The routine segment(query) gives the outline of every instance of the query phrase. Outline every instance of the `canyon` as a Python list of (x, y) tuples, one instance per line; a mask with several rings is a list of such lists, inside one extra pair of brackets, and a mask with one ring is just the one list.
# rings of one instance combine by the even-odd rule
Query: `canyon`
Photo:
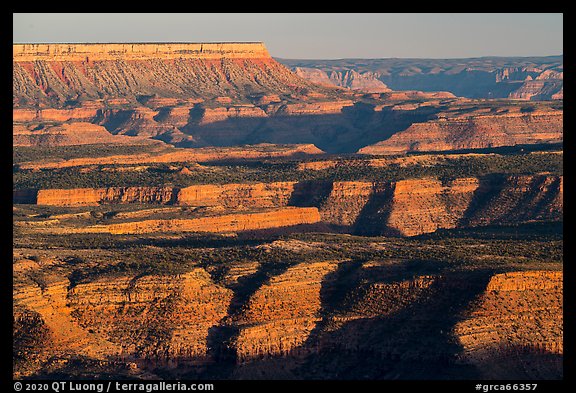
[[(204, 185), (175, 188), (134, 187), (91, 189), (52, 189), (14, 193), (15, 203), (33, 203), (46, 206), (94, 206), (110, 204), (151, 204), (183, 206), (183, 213), (189, 206), (205, 210), (211, 217), (187, 219), (178, 216), (165, 220), (144, 219), (145, 215), (135, 221), (106, 225), (87, 225), (77, 229), (67, 226), (65, 220), (34, 224), (45, 226), (47, 230), (66, 232), (89, 232), (134, 233), (174, 231), (225, 232), (281, 227), (322, 222), (333, 226), (334, 230), (366, 235), (382, 234), (412, 236), (444, 229), (481, 225), (520, 223), (524, 222), (561, 220), (563, 213), (563, 176), (542, 175), (488, 176), (481, 178), (459, 178), (447, 182), (433, 179), (402, 180), (394, 182), (291, 182), (248, 184)], [(269, 212), (251, 213), (255, 209), (280, 209)]]
[[(328, 153), (352, 153), (387, 140), (394, 135), (414, 127), (425, 127), (433, 134), (437, 122), (457, 115), (453, 112), (458, 109), (463, 120), (476, 115), (473, 111), (483, 111), (487, 103), (460, 99), (448, 92), (392, 91), (373, 74), (336, 70), (324, 79), (300, 67), (295, 74), (271, 57), (262, 43), (223, 43), (219, 44), (36, 44), (14, 44), (13, 49), (13, 104), (14, 134), (18, 144), (70, 144), (58, 123), (69, 122), (81, 132), (83, 122), (102, 126), (111, 134), (154, 139), (179, 147), (219, 147), (267, 143), (280, 144), (311, 144)], [(539, 104), (532, 116), (517, 118), (513, 115), (520, 107), (512, 103), (495, 102), (489, 105), (493, 118), (484, 118), (488, 128), (500, 127), (504, 124), (519, 127), (535, 118), (538, 111), (552, 112), (550, 105)], [(464, 132), (474, 138), (461, 139), (456, 149), (541, 142), (523, 135), (509, 139), (471, 127)], [(534, 86), (556, 80), (563, 74), (554, 68), (546, 68), (513, 98), (538, 96)], [(455, 121), (441, 124), (450, 132), (463, 133), (461, 123)], [(504, 82), (520, 72), (498, 71), (498, 80)], [(563, 139), (557, 127), (554, 136), (543, 141)], [(101, 139), (113, 140), (99, 133)], [(338, 81), (336, 86), (326, 81)]]
[[(549, 56), (545, 57), (486, 57), (462, 59), (356, 59), (318, 60), (276, 59), (307, 79), (317, 82), (346, 87), (352, 89), (359, 88), (368, 91), (379, 86), (395, 90), (414, 90), (431, 91), (446, 90), (460, 97), (477, 98), (507, 98), (539, 101), (537, 100), (563, 99), (563, 56)], [(340, 75), (354, 75), (356, 80), (362, 80), (362, 84), (343, 84)]]
[[(352, 368), (356, 374), (377, 378), (395, 375), (405, 378), (427, 369), (424, 365), (431, 361), (442, 363), (443, 376), (456, 371), (483, 378), (506, 377), (526, 377), (526, 354), (537, 360), (537, 375), (544, 378), (556, 376), (562, 351), (562, 273), (557, 271), (513, 271), (506, 273), (469, 272), (436, 274), (390, 277), (391, 267), (383, 262), (328, 261), (308, 262), (266, 268), (248, 261), (235, 263), (215, 282), (214, 275), (199, 266), (179, 275), (115, 276), (84, 282), (49, 281), (41, 291), (33, 282), (18, 284), (15, 299), (20, 324), (27, 324), (28, 329), (19, 333), (29, 340), (44, 341), (44, 354), (35, 346), (29, 350), (39, 359), (48, 355), (64, 359), (72, 353), (100, 360), (100, 366), (128, 370), (132, 376), (142, 375), (147, 370), (164, 370), (176, 375), (184, 371), (198, 376), (217, 375), (221, 378), (296, 378), (304, 376), (335, 378), (346, 369), (346, 361), (327, 371), (322, 366), (333, 353), (346, 353), (349, 361), (359, 362), (355, 354), (360, 352), (367, 358), (361, 369)], [(271, 248), (297, 247), (301, 254), (308, 242), (270, 243)], [(494, 362), (514, 364), (505, 375)], [(456, 314), (439, 316), (438, 312), (457, 306)], [(430, 335), (430, 326), (437, 326), (443, 333)], [(536, 340), (530, 332), (538, 326), (541, 334)], [(65, 338), (54, 336), (70, 330)], [(459, 303), (455, 305), (454, 294), (458, 294)], [(48, 341), (41, 336), (50, 331)], [(390, 332), (385, 336), (376, 334), (382, 331)], [(430, 376), (433, 369), (423, 373)]]
[(563, 379), (563, 58), (286, 60), (273, 58), (261, 41), (218, 43), (13, 44), (13, 378), (22, 379), (235, 380), (239, 379), (390, 380), (479, 379), (530, 380)]

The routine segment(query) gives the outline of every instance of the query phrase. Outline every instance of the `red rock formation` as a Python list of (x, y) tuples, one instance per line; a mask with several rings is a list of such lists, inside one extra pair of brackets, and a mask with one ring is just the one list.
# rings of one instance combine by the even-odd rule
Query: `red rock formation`
[(71, 351), (77, 354), (99, 359), (106, 359), (106, 356), (114, 356), (120, 354), (120, 346), (97, 334), (91, 334), (79, 324), (72, 315), (72, 310), (68, 305), (68, 281), (60, 281), (49, 284), (43, 290), (37, 286), (25, 286), (15, 289), (14, 304), (33, 311), (39, 314), (43, 322), (50, 332), (51, 345), (56, 353)]
[(303, 263), (290, 268), (285, 273), (274, 277), (251, 297), (248, 304), (234, 322), (240, 327), (240, 331), (234, 343), (238, 361), (245, 362), (263, 357), (292, 355), (303, 345), (316, 324), (320, 320), (319, 313), (321, 306), (320, 290), (322, 286), (322, 279), (337, 268), (337, 263), (321, 262), (314, 263)]
[(329, 195), (325, 201), (321, 204), (320, 211), (323, 221), (336, 225), (353, 226), (358, 219), (362, 211), (375, 191), (375, 184), (368, 182), (334, 182)]
[(105, 128), (101, 126), (83, 122), (75, 122), (58, 125), (42, 127), (36, 127), (32, 125), (28, 127), (16, 125), (13, 128), (13, 146), (35, 146), (39, 147), (64, 146), (90, 144), (99, 144), (103, 143), (108, 144), (150, 144), (154, 142), (140, 137), (134, 137), (118, 136), (110, 134)]
[(228, 214), (187, 219), (144, 220), (113, 224), (88, 226), (80, 228), (68, 227), (60, 227), (46, 228), (47, 232), (58, 233), (101, 233), (124, 234), (133, 234), (163, 232), (205, 232), (220, 233), (257, 230), (285, 227), (304, 224), (312, 224), (320, 222), (320, 216), (317, 208), (311, 207), (304, 208), (286, 207), (254, 213), (242, 213)]
[(360, 149), (358, 153), (367, 154), (395, 154), (416, 151), (437, 151), (485, 148), (503, 146), (511, 146), (519, 144), (554, 143), (563, 141), (563, 111), (558, 111), (545, 112), (519, 113), (499, 115), (477, 115), (465, 117), (443, 118), (422, 123), (415, 123), (405, 130), (393, 135), (388, 139)]
[(232, 295), (231, 291), (214, 283), (203, 269), (197, 268), (185, 274), (177, 276), (150, 276), (137, 279), (133, 277), (122, 277), (111, 279), (103, 279), (86, 284), (80, 284), (71, 289), (68, 296), (70, 307), (81, 325), (94, 329), (96, 333), (122, 347), (122, 356), (130, 358), (139, 358), (160, 360), (164, 362), (177, 361), (210, 362), (207, 358), (207, 338), (210, 328), (217, 324), (225, 315)]
[(263, 43), (259, 42), (250, 42), (240, 43), (130, 43), (106, 44), (13, 44), (13, 59), (17, 62), (25, 62), (42, 60), (49, 61), (86, 61), (119, 60), (146, 60), (159, 58), (168, 59), (198, 58), (202, 59), (247, 58), (261, 59), (270, 57)]
[(315, 115), (324, 114), (331, 114), (340, 113), (344, 107), (354, 106), (354, 102), (350, 100), (340, 100), (336, 101), (327, 101), (311, 103), (304, 103), (281, 105), (283, 106), (275, 105), (269, 105), (266, 110), (267, 113), (275, 113), (285, 115), (302, 115), (311, 114)]
[(122, 165), (133, 164), (187, 162), (204, 162), (224, 160), (265, 158), (288, 157), (292, 156), (322, 154), (323, 152), (312, 144), (288, 145), (258, 144), (258, 145), (235, 147), (219, 147), (184, 149), (177, 149), (166, 153), (162, 152), (146, 153), (135, 155), (117, 155), (101, 157), (86, 157), (64, 160), (23, 163), (19, 166), (23, 169), (43, 169), (66, 168), (78, 166), (97, 165), (111, 165), (118, 164)]
[(84, 107), (69, 109), (55, 109), (47, 108), (35, 109), (13, 108), (13, 122), (28, 122), (35, 121), (39, 122), (43, 121), (52, 122), (63, 122), (71, 120), (76, 120), (89, 121), (95, 118), (98, 114), (98, 111), (102, 108), (98, 105), (90, 107)]
[(186, 99), (190, 98), (243, 97), (250, 95), (254, 91), (265, 91), (277, 94), (292, 93), (304, 88), (315, 90), (319, 87), (297, 76), (271, 58), (262, 43), (209, 43), (203, 44), (13, 44), (13, 57), (14, 101), (16, 105), (25, 106), (42, 103), (55, 107), (61, 106), (69, 98), (83, 100), (103, 98), (108, 99), (124, 98), (127, 103), (135, 104), (137, 99), (147, 96)]
[(507, 224), (528, 221), (551, 221), (562, 220), (563, 214), (563, 177), (548, 175), (513, 175), (480, 183), (474, 203), (469, 207), (464, 224), (471, 226), (495, 224)]
[(455, 326), (454, 331), (464, 349), (461, 360), (473, 364), (487, 377), (496, 379), (500, 378), (525, 375), (530, 364), (530, 374), (536, 377), (541, 373), (545, 376), (547, 372), (546, 361), (530, 361), (532, 355), (563, 354), (563, 272), (543, 271), (528, 271), (499, 274), (492, 277), (485, 291), (470, 309), (465, 318)]
[(478, 180), (474, 178), (462, 178), (445, 185), (441, 181), (424, 179), (398, 181), (395, 185), (391, 211), (388, 220), (387, 226), (398, 231), (402, 235), (409, 236), (436, 231), (440, 228), (456, 228), (469, 205), (478, 186)]
[[(314, 209), (314, 214), (308, 218), (298, 216), (285, 225), (321, 222), (338, 226), (349, 231), (365, 234), (393, 233), (404, 236), (410, 236), (433, 232), (439, 229), (496, 224), (508, 224), (535, 221), (557, 221), (563, 218), (563, 176), (543, 175), (516, 175), (480, 178), (461, 178), (445, 182), (434, 179), (415, 179), (381, 183), (359, 182), (310, 182), (298, 184), (294, 182), (212, 185), (196, 185), (181, 189), (169, 187), (127, 187), (95, 189), (43, 190), (36, 192), (14, 191), (15, 202), (58, 206), (95, 205), (103, 203), (148, 203), (219, 207), (226, 211), (278, 208), (286, 208), (289, 204)], [(225, 231), (271, 228), (285, 224), (275, 218), (260, 228), (257, 223), (252, 221), (251, 215), (243, 216), (235, 222), (228, 222), (228, 218), (223, 218), (221, 225), (217, 218), (208, 217), (196, 220), (162, 220), (126, 223), (129, 232), (138, 231), (158, 231), (185, 230), (218, 231), (219, 226)], [(121, 228), (124, 224), (114, 226), (94, 227), (89, 231), (116, 231), (115, 227)], [(208, 228), (212, 219), (216, 220), (213, 228)]]
[(236, 118), (246, 117), (250, 118), (255, 117), (267, 117), (267, 115), (261, 108), (250, 105), (241, 105), (236, 106), (215, 108), (205, 108), (201, 119), (199, 123), (201, 125), (208, 124), (220, 121)]
[(201, 206), (222, 206), (226, 208), (242, 209), (251, 208), (266, 208), (287, 206), (293, 191), (295, 182), (279, 182), (276, 183), (236, 184), (214, 185), (204, 185), (192, 186), (181, 189), (178, 193), (176, 199), (178, 204), (184, 205)]
[(97, 205), (101, 203), (156, 203), (165, 204), (173, 202), (175, 198), (173, 187), (123, 187), (121, 188), (102, 188), (98, 189), (90, 188), (68, 189), (50, 189), (40, 190), (37, 192), (36, 203), (40, 205), (69, 206), (80, 205)]

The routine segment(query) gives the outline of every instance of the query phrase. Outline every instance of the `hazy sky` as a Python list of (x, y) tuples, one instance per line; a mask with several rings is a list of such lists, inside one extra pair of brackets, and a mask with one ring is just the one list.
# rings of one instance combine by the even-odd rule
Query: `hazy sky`
[(150, 14), (75, 14), (36, 14), (13, 14), (14, 27), (13, 43), (42, 42), (188, 42), (241, 41), (263, 41), (273, 57), (329, 59), (334, 58), (376, 58), (399, 57), (444, 58), (490, 56), (535, 56), (563, 54), (563, 14), (321, 14), (172, 14), (168, 13)]

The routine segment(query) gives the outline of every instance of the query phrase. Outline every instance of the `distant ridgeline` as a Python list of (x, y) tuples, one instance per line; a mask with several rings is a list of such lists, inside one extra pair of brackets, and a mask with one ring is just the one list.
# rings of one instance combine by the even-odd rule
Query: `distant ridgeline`
[(434, 91), (447, 91), (461, 97), (476, 98), (508, 98), (526, 100), (552, 100), (563, 99), (563, 56), (549, 56), (545, 57), (492, 57), (449, 59), (400, 59), (396, 58), (380, 59), (348, 59), (328, 60), (276, 59), (291, 68), (301, 76), (320, 83), (325, 82), (354, 89), (361, 88), (382, 91), (387, 88), (397, 91), (416, 90), (427, 92)]

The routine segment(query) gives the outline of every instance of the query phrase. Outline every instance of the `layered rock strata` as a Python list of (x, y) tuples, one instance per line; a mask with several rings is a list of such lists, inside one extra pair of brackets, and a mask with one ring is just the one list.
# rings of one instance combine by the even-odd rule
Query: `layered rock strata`
[(122, 356), (156, 360), (167, 362), (173, 360), (206, 363), (208, 350), (207, 337), (210, 329), (224, 317), (232, 295), (231, 291), (214, 283), (203, 269), (198, 268), (179, 276), (122, 277), (76, 285), (68, 294), (69, 304), (81, 326), (91, 327), (100, 335), (122, 347)]
[(443, 118), (422, 123), (414, 123), (405, 130), (393, 135), (388, 139), (360, 149), (358, 153), (367, 154), (398, 154), (419, 151), (441, 151), (488, 148), (521, 144), (558, 143), (563, 141), (563, 112), (559, 111), (545, 112), (517, 113), (494, 116), (490, 115), (478, 115), (467, 117)]
[[(13, 201), (23, 203), (36, 203), (40, 205), (70, 206), (93, 205), (109, 203), (147, 203), (189, 206), (209, 206), (232, 212), (239, 211), (237, 215), (191, 219), (152, 220), (93, 227), (89, 231), (124, 232), (185, 230), (190, 231), (224, 231), (251, 230), (283, 226), (279, 214), (287, 214), (286, 225), (308, 224), (320, 221), (354, 233), (369, 235), (383, 234), (409, 236), (433, 232), (440, 229), (496, 224), (510, 224), (534, 221), (561, 221), (563, 217), (563, 177), (544, 174), (526, 175), (490, 176), (479, 178), (462, 178), (446, 181), (428, 178), (383, 182), (291, 182), (189, 186), (181, 189), (170, 187), (129, 187), (123, 188), (15, 191)], [(281, 209), (274, 212), (241, 214), (254, 209)], [(255, 218), (261, 213), (264, 221)]]
[[(196, 268), (177, 276), (152, 275), (142, 276), (120, 275), (72, 285), (67, 281), (49, 283), (43, 290), (33, 285), (16, 285), (14, 297), (18, 318), (43, 334), (43, 350), (55, 357), (81, 355), (96, 359), (119, 359), (136, 362), (137, 366), (177, 370), (185, 366), (215, 366), (211, 345), (217, 345), (217, 329), (231, 329), (235, 332), (225, 344), (235, 355), (225, 363), (215, 363), (225, 375), (227, 367), (236, 368), (236, 377), (241, 377), (248, 363), (260, 368), (260, 377), (286, 375), (313, 376), (315, 372), (346, 375), (355, 369), (346, 370), (347, 359), (362, 356), (371, 361), (362, 372), (389, 378), (396, 375), (402, 378), (412, 375), (412, 367), (430, 366), (429, 362), (440, 362), (442, 368), (474, 366), (475, 376), (482, 378), (561, 378), (560, 360), (563, 353), (562, 308), (563, 274), (557, 271), (516, 271), (499, 274), (458, 273), (450, 276), (418, 275), (411, 277), (390, 277), (390, 266), (383, 267), (376, 262), (365, 262), (346, 271), (342, 268), (346, 261), (321, 261), (293, 264), (256, 287), (244, 305), (231, 315), (237, 293), (214, 282), (204, 269)], [(268, 359), (275, 359), (288, 369), (266, 367)], [(324, 367), (336, 356), (339, 361), (328, 372)], [(305, 369), (295, 368), (300, 363)]]
[(490, 280), (485, 290), (464, 319), (455, 326), (454, 331), (464, 350), (461, 356), (462, 361), (474, 364), (486, 377), (503, 378), (525, 377), (529, 373), (535, 378), (550, 377), (550, 369), (558, 369), (563, 351), (563, 272), (539, 271), (527, 271), (494, 275)]
[(57, 227), (47, 228), (46, 231), (52, 233), (101, 233), (124, 234), (136, 234), (160, 232), (205, 232), (220, 233), (261, 230), (286, 227), (305, 224), (317, 224), (321, 219), (317, 208), (313, 207), (302, 208), (286, 207), (252, 213), (235, 213), (187, 219), (150, 219), (105, 225), (95, 225), (83, 227)]
[(165, 43), (159, 44), (13, 44), (13, 85), (15, 103), (20, 107), (38, 103), (54, 107), (62, 107), (68, 100), (82, 101), (106, 98), (126, 98), (128, 103), (135, 104), (138, 99), (157, 95), (164, 98), (200, 98), (229, 96), (246, 97), (254, 92), (263, 90), (278, 94), (291, 93), (304, 88), (314, 89), (314, 85), (296, 76), (283, 66), (272, 59), (262, 43)]
[(338, 263), (318, 262), (316, 263), (302, 263), (288, 269), (285, 273), (273, 277), (270, 282), (260, 288), (251, 298), (241, 314), (237, 317), (235, 322), (239, 327), (239, 332), (234, 341), (234, 345), (239, 363), (266, 357), (295, 355), (304, 344), (320, 318), (320, 312), (322, 305), (320, 291), (322, 287), (323, 278), (337, 268)]

